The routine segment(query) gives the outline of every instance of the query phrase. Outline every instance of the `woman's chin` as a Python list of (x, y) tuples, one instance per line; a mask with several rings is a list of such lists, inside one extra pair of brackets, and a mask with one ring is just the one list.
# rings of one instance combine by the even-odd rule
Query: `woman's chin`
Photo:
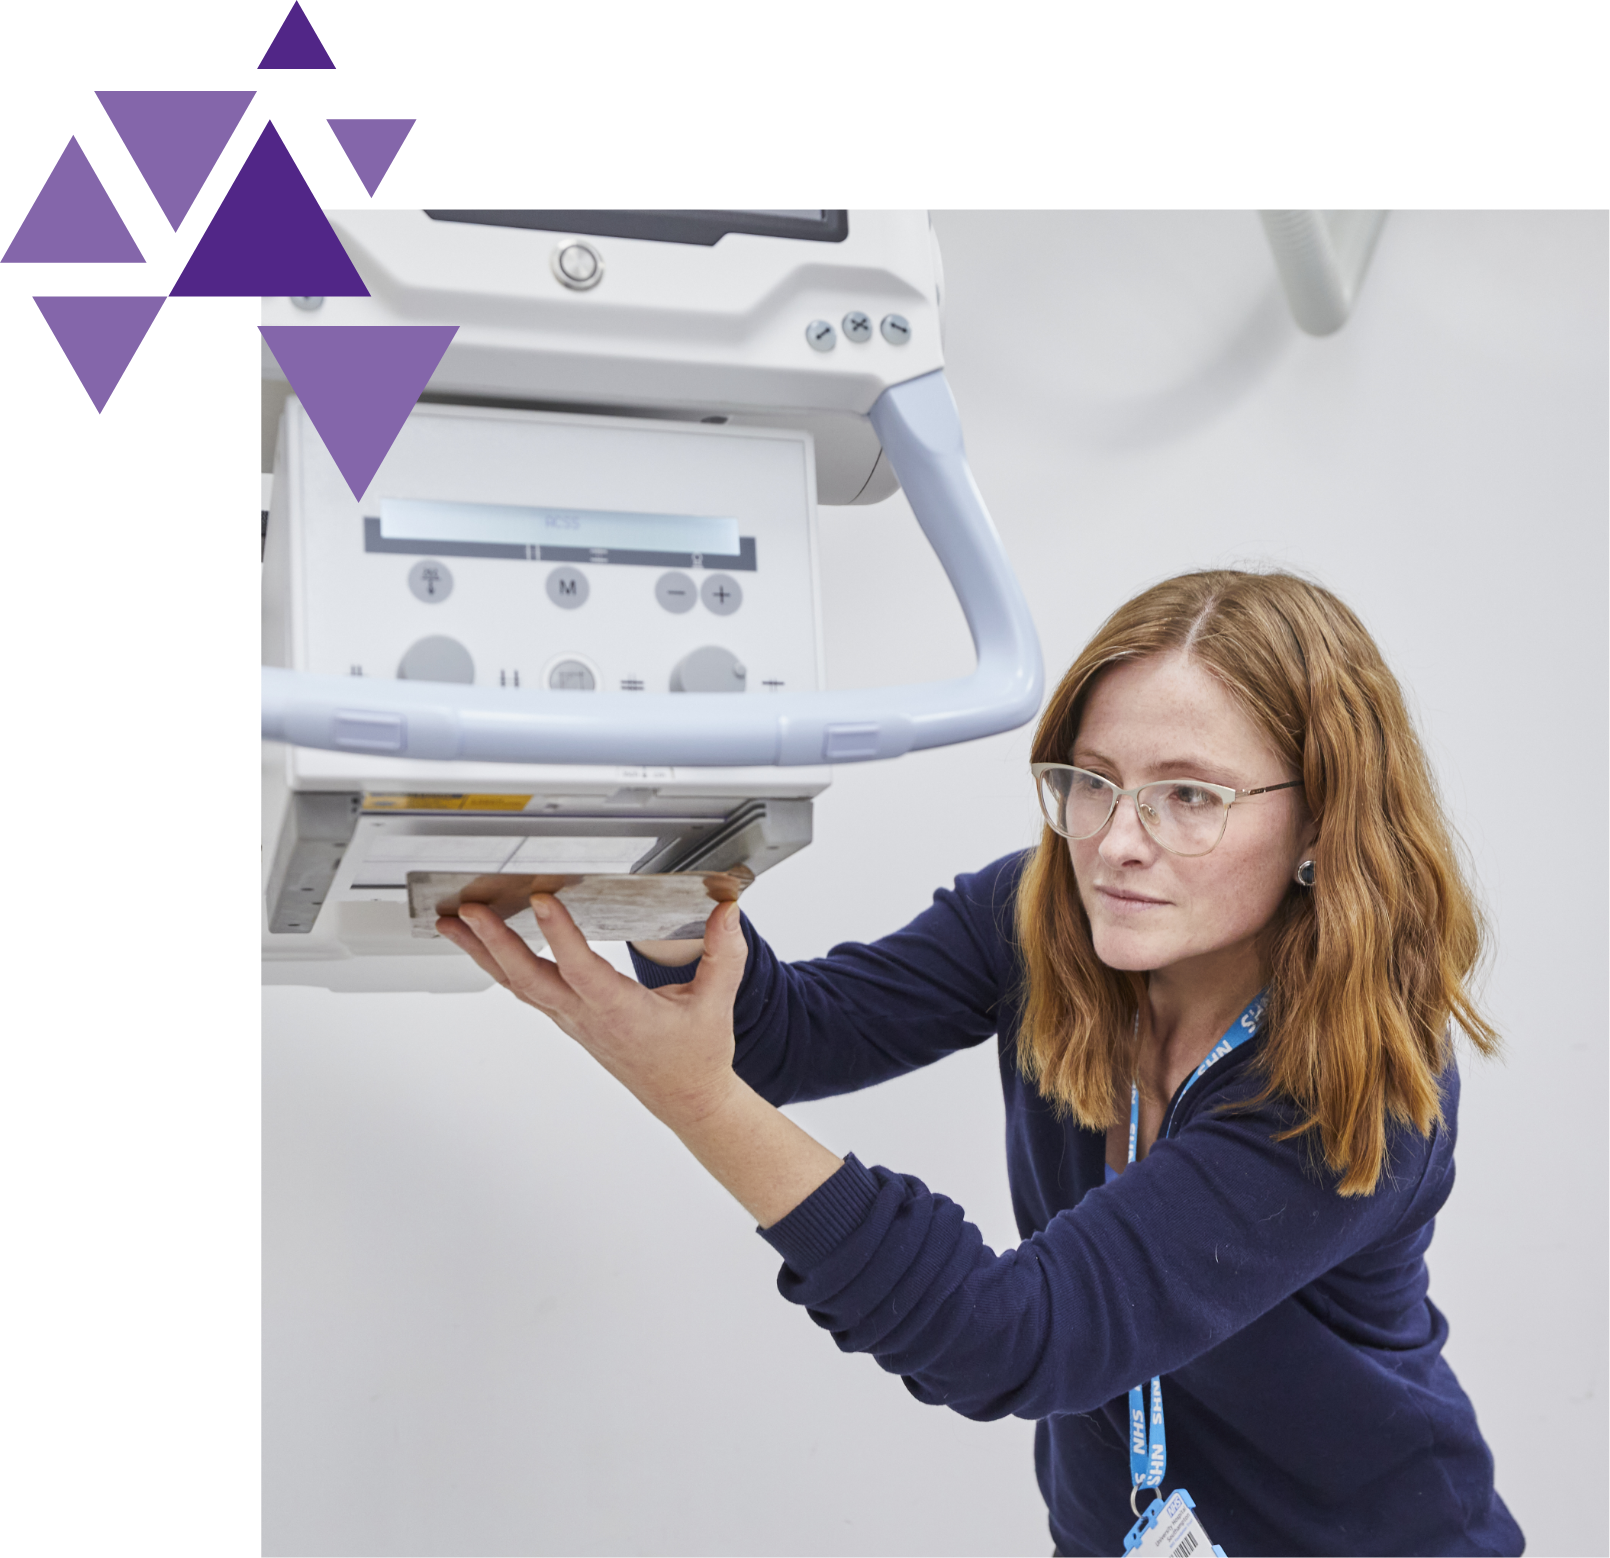
[(1117, 932), (1093, 935), (1092, 945), (1098, 959), (1111, 970), (1126, 972), (1147, 972), (1159, 967), (1164, 958), (1160, 948), (1155, 945), (1154, 939), (1129, 933)]

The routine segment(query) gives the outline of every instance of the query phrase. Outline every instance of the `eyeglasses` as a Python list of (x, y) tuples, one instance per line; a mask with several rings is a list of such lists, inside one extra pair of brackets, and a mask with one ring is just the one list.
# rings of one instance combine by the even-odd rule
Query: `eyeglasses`
[(1039, 763), (1031, 765), (1045, 821), (1059, 834), (1073, 840), (1085, 840), (1099, 834), (1111, 819), (1120, 797), (1133, 797), (1142, 827), (1165, 851), (1184, 857), (1202, 856), (1212, 851), (1224, 835), (1231, 806), (1248, 797), (1301, 786), (1302, 779), (1243, 791), (1191, 779), (1167, 779), (1125, 790), (1097, 774), (1067, 764)]

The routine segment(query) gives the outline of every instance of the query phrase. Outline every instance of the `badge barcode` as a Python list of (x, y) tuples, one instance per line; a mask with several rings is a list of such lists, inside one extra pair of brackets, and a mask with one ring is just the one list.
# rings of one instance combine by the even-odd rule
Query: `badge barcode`
[(1187, 1532), (1181, 1542), (1171, 1550), (1170, 1558), (1187, 1558), (1198, 1546), (1198, 1540), (1194, 1533)]

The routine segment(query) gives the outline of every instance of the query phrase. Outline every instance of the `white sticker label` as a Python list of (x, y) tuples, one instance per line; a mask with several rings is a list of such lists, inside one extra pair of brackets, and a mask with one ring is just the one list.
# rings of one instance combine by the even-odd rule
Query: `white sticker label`
[(1129, 1551), (1128, 1558), (1208, 1558), (1213, 1551), (1212, 1543), (1190, 1507), (1186, 1503), (1179, 1490), (1175, 1490), (1142, 1534), (1140, 1539)]

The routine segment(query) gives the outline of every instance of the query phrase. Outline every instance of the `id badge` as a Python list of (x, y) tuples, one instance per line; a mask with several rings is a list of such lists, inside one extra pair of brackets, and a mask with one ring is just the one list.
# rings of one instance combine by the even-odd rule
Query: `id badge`
[(1194, 1513), (1194, 1502), (1184, 1488), (1176, 1488), (1166, 1499), (1156, 1498), (1126, 1536), (1124, 1542), (1126, 1558), (1208, 1558), (1209, 1554), (1225, 1558), (1223, 1548), (1213, 1544)]

